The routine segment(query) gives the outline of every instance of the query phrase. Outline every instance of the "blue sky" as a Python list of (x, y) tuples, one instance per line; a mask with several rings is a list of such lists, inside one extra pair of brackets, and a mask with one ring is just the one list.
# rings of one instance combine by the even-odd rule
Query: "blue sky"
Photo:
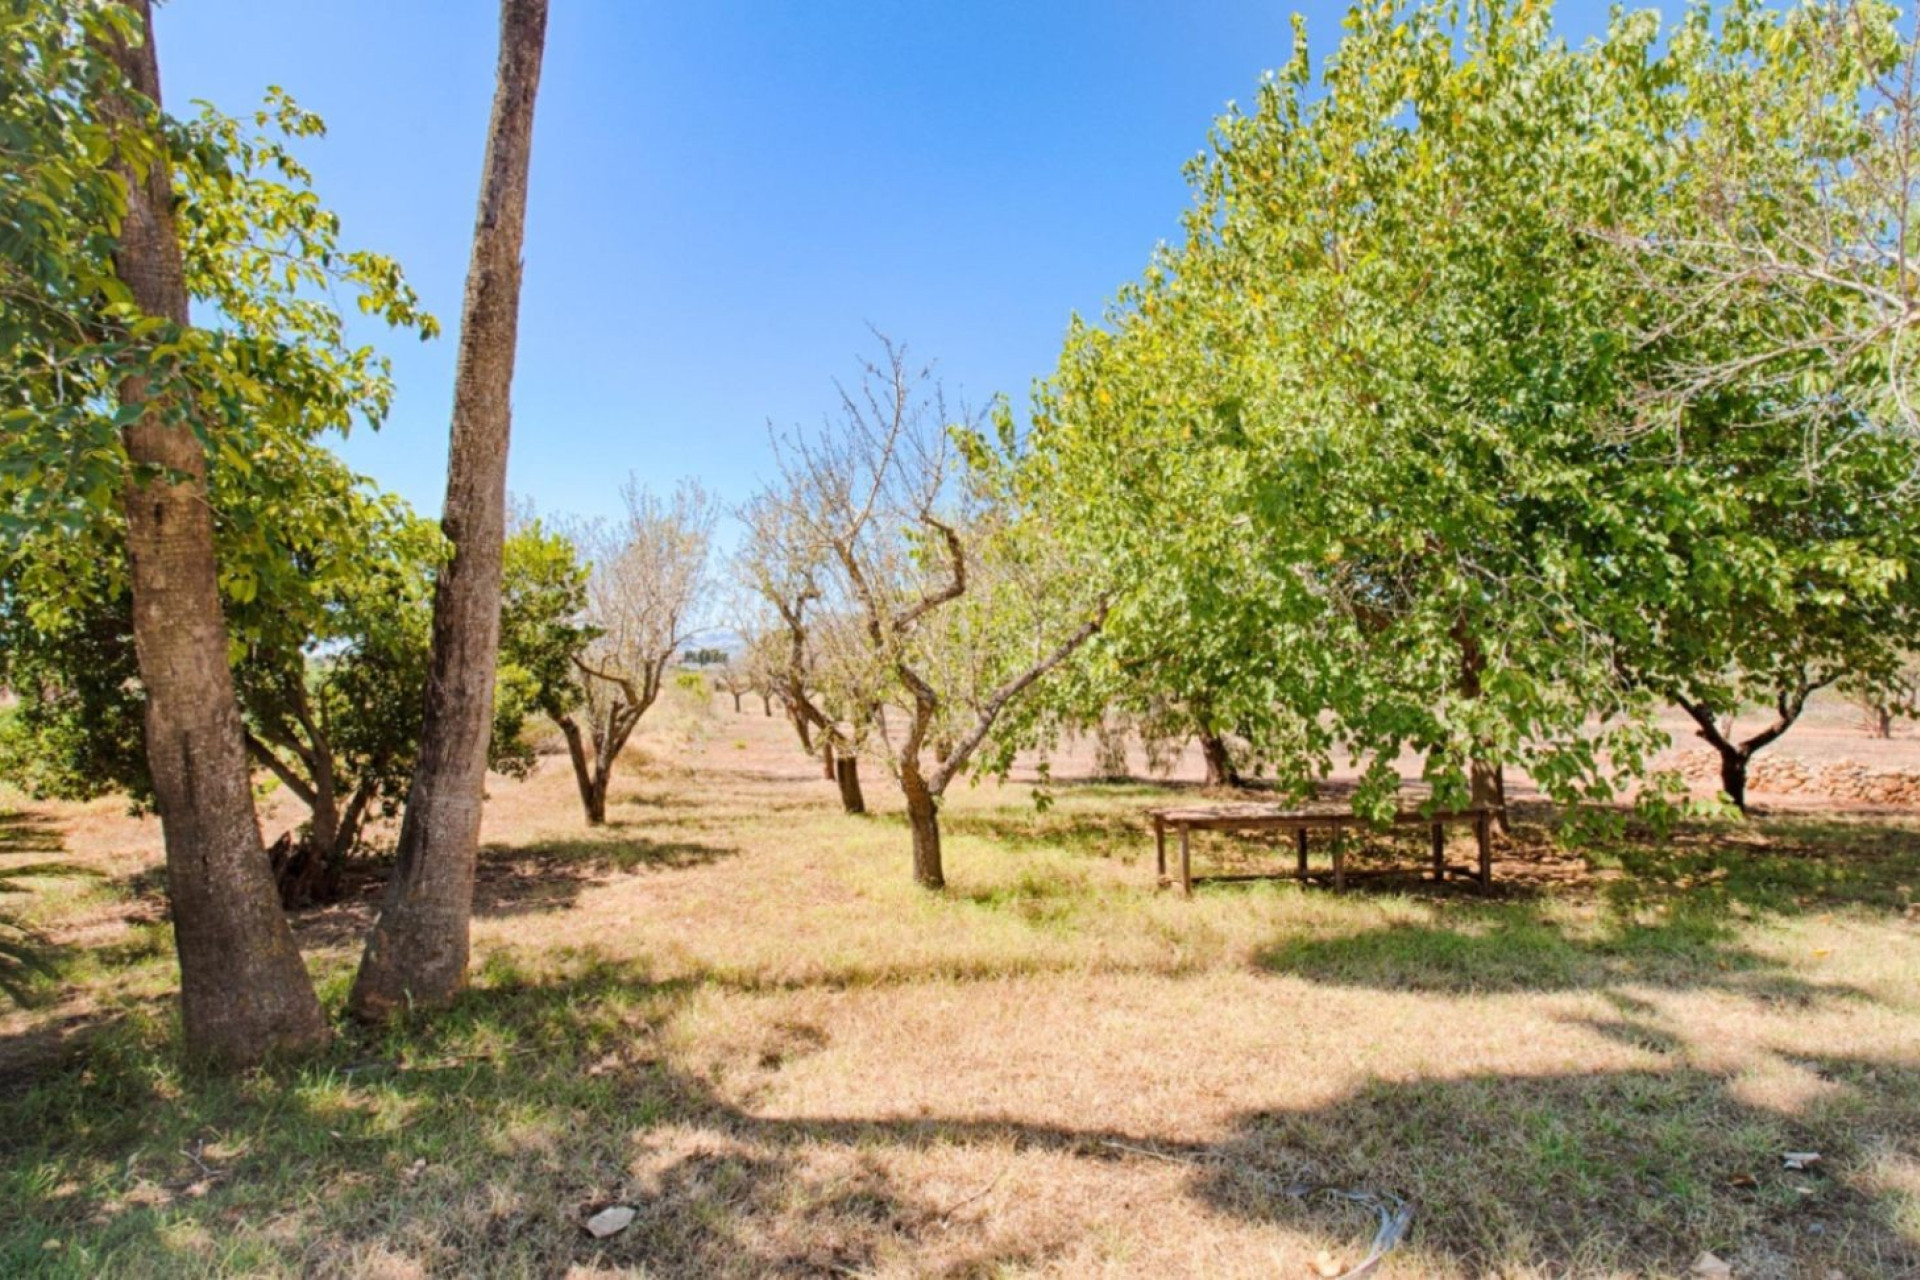
[[(545, 510), (608, 514), (629, 470), (659, 489), (695, 475), (730, 502), (745, 498), (768, 469), (767, 424), (818, 420), (875, 325), (939, 362), (950, 394), (1016, 396), (1051, 368), (1070, 314), (1093, 314), (1177, 227), (1188, 198), (1180, 167), (1203, 147), (1211, 119), (1288, 56), (1292, 8), (1306, 10), (1317, 56), (1333, 43), (1345, 5), (1125, 0), (934, 3), (834, 0), (553, 0), (532, 174), (510, 487)], [(450, 334), (431, 344), (366, 328), (393, 356), (399, 396), (387, 426), (341, 446), (350, 463), (431, 513), (441, 500), (457, 318), (492, 84), (498, 7), (484, 0), (169, 0), (157, 18), (164, 95), (176, 113), (202, 97), (237, 115), (276, 83), (328, 120), (329, 137), (306, 150), (322, 198), (342, 215), (348, 243), (396, 254)], [(1604, 21), (1603, 4), (1562, 1), (1562, 21), (1581, 36)]]

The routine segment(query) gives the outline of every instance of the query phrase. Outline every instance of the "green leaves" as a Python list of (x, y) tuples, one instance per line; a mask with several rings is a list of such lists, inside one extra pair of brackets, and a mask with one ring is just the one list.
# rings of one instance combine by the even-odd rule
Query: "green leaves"
[[(1403, 751), (1422, 756), (1437, 799), (1463, 795), (1469, 761), (1522, 763), (1557, 798), (1611, 798), (1650, 756), (1652, 698), (1700, 681), (1731, 697), (1814, 663), (1872, 667), (1913, 631), (1901, 475), (1916, 455), (1865, 416), (1824, 419), (1817, 472), (1794, 414), (1771, 413), (1783, 384), (1768, 372), (1673, 406), (1658, 430), (1648, 430), (1649, 389), (1675, 368), (1735, 369), (1786, 321), (1761, 289), (1739, 293), (1740, 314), (1700, 326), (1637, 247), (1635, 238), (1693, 198), (1704, 122), (1789, 91), (1750, 93), (1740, 76), (1800, 76), (1790, 89), (1807, 97), (1812, 58), (1755, 69), (1745, 49), (1786, 19), (1740, 4), (1717, 29), (1704, 5), (1667, 33), (1650, 14), (1619, 16), (1603, 39), (1576, 51), (1554, 39), (1548, 5), (1396, 3), (1355, 7), (1311, 97), (1304, 51), (1213, 127), (1211, 150), (1189, 169), (1196, 199), (1181, 246), (1161, 252), (1096, 329), (1075, 323), (1054, 378), (1036, 394), (1035, 443), (1073, 539), (1112, 564), (1121, 597), (1073, 692), (1082, 714), (1173, 700), (1240, 734), (1285, 783), (1304, 784), (1343, 750), (1360, 764), (1363, 806), (1385, 804)], [(1802, 400), (1844, 384), (1854, 370), (1802, 360)], [(1804, 171), (1784, 203), (1819, 200)]]
[[(191, 422), (219, 469), (243, 474), (256, 457), (385, 416), (393, 395), (387, 364), (372, 347), (350, 344), (334, 298), (350, 296), (363, 312), (430, 337), (439, 330), (390, 257), (341, 246), (338, 219), (321, 205), (290, 143), (322, 135), (323, 125), (277, 88), (245, 125), (203, 104), (193, 120), (163, 119), (158, 130), (118, 128), (96, 112), (99, 101), (124, 93), (116, 68), (97, 50), (110, 37), (137, 39), (138, 26), (120, 6), (16, 0), (0, 18), (0, 151), (8, 157), (0, 182), (11, 215), (0, 228), (0, 460), (0, 557), (19, 555), (24, 537), (53, 526), (110, 544), (126, 465), (117, 436), (141, 411), (118, 403), (122, 380), (142, 379), (157, 410)], [(111, 264), (126, 194), (115, 160), (140, 173), (157, 162), (172, 165), (188, 287), (208, 325), (182, 332), (164, 319), (135, 315)], [(224, 572), (243, 596), (261, 568), (226, 562)]]

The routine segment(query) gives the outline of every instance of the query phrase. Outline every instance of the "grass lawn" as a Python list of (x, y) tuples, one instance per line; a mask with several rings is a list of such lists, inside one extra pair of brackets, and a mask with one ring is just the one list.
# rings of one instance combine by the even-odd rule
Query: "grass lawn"
[[(561, 760), (522, 783), (495, 780), (482, 861), (474, 988), (451, 1014), (376, 1036), (345, 1030), (327, 1056), (230, 1080), (185, 1073), (176, 1061), (171, 948), (158, 891), (157, 831), (106, 806), (0, 805), (0, 867), (59, 860), (91, 873), (39, 879), (5, 900), (59, 947), (37, 1003), (0, 1015), (0, 1275), (563, 1275), (1316, 1276), (1315, 1261), (1358, 1262), (1375, 1225), (1367, 1210), (1305, 1186), (1391, 1192), (1418, 1205), (1412, 1232), (1379, 1276), (1683, 1275), (1708, 1250), (1745, 1278), (1920, 1275), (1920, 869), (1920, 824), (1906, 818), (1781, 816), (1559, 852), (1536, 822), (1500, 847), (1494, 900), (1405, 877), (1335, 895), (1282, 883), (1206, 887), (1190, 902), (1151, 887), (1152, 844), (1135, 812), (1165, 793), (1141, 786), (1066, 786), (1043, 814), (1020, 786), (961, 789), (947, 811), (949, 893), (933, 898), (909, 884), (906, 830), (882, 778), (867, 779), (875, 817), (848, 818), (775, 721), (721, 710), (697, 732), (653, 737), (617, 785), (606, 830), (586, 831)], [(377, 885), (297, 922), (325, 998), (340, 1007)], [(638, 1210), (626, 1231), (595, 1241), (580, 1224), (608, 1204)], [(1821, 1152), (1813, 1170), (1783, 1169), (1786, 1151)]]

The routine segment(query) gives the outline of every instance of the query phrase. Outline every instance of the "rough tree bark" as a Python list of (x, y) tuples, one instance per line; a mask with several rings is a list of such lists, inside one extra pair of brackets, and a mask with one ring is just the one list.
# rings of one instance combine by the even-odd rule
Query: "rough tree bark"
[(1242, 780), (1234, 764), (1229, 747), (1223, 736), (1211, 731), (1202, 731), (1199, 737), (1205, 764), (1205, 785), (1209, 787), (1240, 787)]
[(547, 17), (547, 0), (502, 0), (498, 71), (462, 317), (443, 525), (453, 546), (453, 557), (436, 582), (432, 655), (419, 760), (402, 823), (394, 875), (366, 948), (349, 1005), (356, 1017), (375, 1021), (407, 1005), (434, 1006), (449, 1001), (466, 983), (474, 873), (483, 801), (499, 631), (506, 477), (529, 160)]
[[(180, 969), (185, 1044), (190, 1054), (231, 1063), (253, 1062), (272, 1052), (316, 1047), (328, 1039), (327, 1025), (275, 891), (254, 810), (244, 732), (228, 661), (228, 638), (219, 596), (205, 453), (192, 430), (143, 376), (128, 376), (118, 387), (122, 403), (145, 410), (123, 433), (131, 471), (124, 490), (137, 662), (145, 692), (145, 743), (165, 846), (168, 890)], [(168, 164), (151, 164), (143, 177), (126, 167), (127, 207), (114, 265), (140, 310), (185, 328), (190, 319)], [(108, 50), (131, 87), (159, 107), (160, 87), (149, 0), (132, 0), (145, 37), (136, 48), (115, 41)], [(102, 110), (122, 130), (149, 128), (135, 104), (110, 95)]]
[(849, 814), (860, 815), (865, 813), (864, 799), (858, 771), (859, 759), (858, 755), (843, 755), (837, 759), (835, 766), (836, 780), (844, 811)]
[(913, 877), (917, 884), (931, 890), (944, 889), (944, 876), (936, 796), (916, 766), (909, 762), (903, 762), (900, 777), (912, 837)]

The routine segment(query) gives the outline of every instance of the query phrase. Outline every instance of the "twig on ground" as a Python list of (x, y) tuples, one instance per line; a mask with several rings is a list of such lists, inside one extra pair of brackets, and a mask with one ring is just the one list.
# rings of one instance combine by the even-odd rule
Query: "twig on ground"
[(1102, 1140), (1101, 1145), (1108, 1148), (1172, 1163), (1178, 1163), (1197, 1166), (1203, 1162), (1194, 1157), (1160, 1151), (1147, 1147), (1110, 1140)]
[(1003, 1166), (985, 1186), (950, 1205), (936, 1216), (939, 1221), (944, 1222), (948, 1220), (961, 1208), (986, 1196), (999, 1184), (1006, 1174), (1008, 1166)]

